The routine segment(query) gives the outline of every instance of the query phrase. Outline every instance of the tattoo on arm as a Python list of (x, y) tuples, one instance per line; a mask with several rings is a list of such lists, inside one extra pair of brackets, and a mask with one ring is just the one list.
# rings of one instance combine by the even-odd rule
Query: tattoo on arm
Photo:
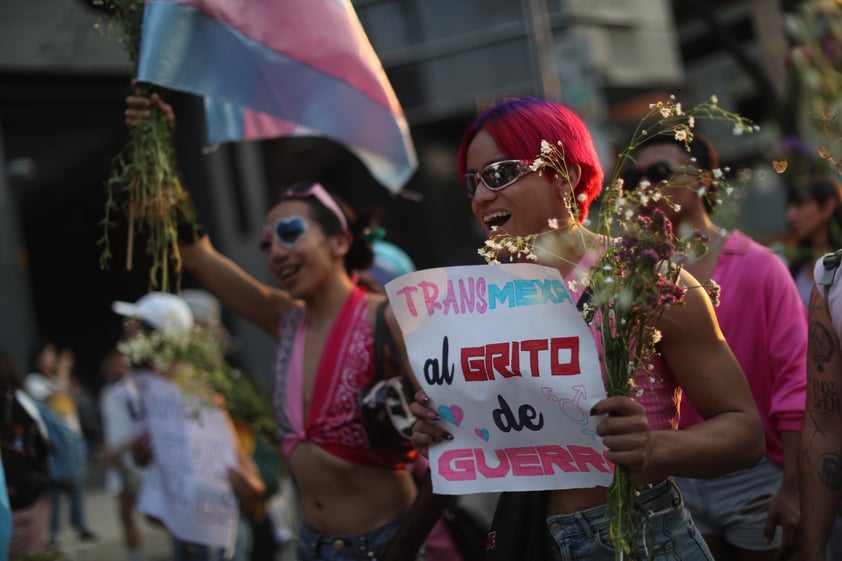
[[(823, 437), (828, 437), (826, 432), (817, 419), (815, 415), (813, 410), (808, 410), (808, 412), (813, 429), (812, 437), (819, 435)], [(812, 439), (809, 440), (812, 441)]]
[(826, 487), (832, 491), (838, 491), (842, 486), (842, 459), (839, 454), (827, 453), (822, 456), (822, 464), (819, 474), (819, 478)]
[(812, 386), (810, 394), (812, 398), (811, 410), (821, 413), (841, 413), (839, 392), (836, 383), (818, 380), (812, 380)]
[(813, 320), (809, 327), (809, 348), (811, 352), (811, 357), (814, 361), (818, 372), (824, 372), (824, 366), (833, 358), (834, 348), (833, 341), (831, 333), (826, 326), (819, 322)]

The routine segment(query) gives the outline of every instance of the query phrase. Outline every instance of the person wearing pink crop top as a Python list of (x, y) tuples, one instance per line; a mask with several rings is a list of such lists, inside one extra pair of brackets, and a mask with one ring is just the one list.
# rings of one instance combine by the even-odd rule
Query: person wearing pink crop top
[[(720, 287), (720, 304), (714, 309), (722, 333), (744, 371), (763, 424), (766, 441), (766, 454), (758, 465), (714, 478), (677, 478), (685, 503), (717, 561), (773, 560), (781, 549), (787, 550), (794, 545), (799, 517), (797, 473), (798, 437), (803, 417), (806, 386), (807, 327), (798, 290), (783, 261), (769, 249), (755, 242), (737, 230), (727, 231), (715, 224), (711, 217), (715, 207), (711, 201), (715, 194), (706, 191), (705, 178), (710, 177), (718, 167), (717, 153), (710, 143), (696, 133), (688, 146), (670, 136), (656, 136), (633, 154), (637, 164), (626, 173), (632, 180), (625, 187), (634, 189), (642, 175), (654, 182), (662, 179), (660, 173), (670, 177), (669, 197), (680, 209), (661, 203), (657, 205), (670, 219), (676, 231), (701, 231), (711, 240), (708, 252), (687, 268), (701, 283), (713, 279)], [(685, 396), (681, 403), (680, 428), (686, 429), (702, 421), (702, 417)]]
[[(295, 483), (303, 520), (298, 536), (298, 561), (383, 559), (382, 552), (393, 538), (417, 494), (416, 485), (406, 465), (417, 454), (409, 447), (372, 449), (361, 424), (357, 402), (360, 390), (374, 379), (374, 349), (373, 328), (377, 308), (386, 296), (357, 285), (355, 272), (369, 268), (375, 255), (363, 234), (364, 225), (319, 183), (304, 182), (287, 189), (267, 214), (261, 244), (267, 255), (267, 265), (280, 287), (271, 287), (257, 280), (213, 247), (207, 236), (181, 242), (180, 249), (184, 269), (231, 310), (278, 340), (276, 365), (269, 376), (250, 372), (259, 391), (273, 401), (284, 458)], [(162, 110), (172, 120), (172, 108), (155, 94), (151, 97), (128, 96), (125, 122), (131, 127), (148, 117), (150, 110)], [(395, 340), (397, 357), (385, 351), (386, 377), (397, 375), (405, 362), (403, 345), (393, 313), (387, 306), (384, 318)]]
[[(763, 448), (762, 426), (743, 373), (719, 330), (709, 297), (698, 281), (685, 271), (680, 281), (687, 287), (685, 306), (668, 308), (655, 325), (664, 336), (658, 346), (664, 362), (658, 387), (649, 387), (653, 400), (644, 403), (620, 395), (603, 399), (592, 408), (591, 415), (605, 415), (598, 425), (609, 461), (629, 467), (640, 492), (635, 501), (650, 513), (647, 531), (655, 541), (640, 537), (636, 558), (662, 557), (711, 561), (712, 557), (683, 504), (672, 476), (714, 476), (753, 465), (762, 457)], [(476, 219), (489, 236), (496, 226), (517, 237), (543, 232), (555, 245), (557, 258), (538, 253), (538, 263), (556, 268), (567, 279), (589, 252), (598, 251), (604, 241), (578, 221), (587, 218), (589, 206), (602, 190), (603, 173), (590, 134), (582, 121), (571, 110), (557, 103), (533, 98), (513, 98), (486, 109), (466, 130), (456, 161)], [(487, 544), (487, 559), (615, 560), (610, 540), (605, 486), (540, 492), (502, 493)], [(436, 423), (435, 405), (420, 391), (411, 407), (419, 420), (415, 425), (412, 442), (423, 456), (432, 446), (451, 435)], [(518, 162), (535, 160), (543, 141), (563, 144), (570, 179), (539, 173)], [(705, 419), (688, 430), (677, 430), (678, 403), (672, 396), (679, 386)], [(568, 196), (579, 208), (575, 215), (565, 207)], [(549, 220), (556, 219), (559, 227), (550, 231)]]

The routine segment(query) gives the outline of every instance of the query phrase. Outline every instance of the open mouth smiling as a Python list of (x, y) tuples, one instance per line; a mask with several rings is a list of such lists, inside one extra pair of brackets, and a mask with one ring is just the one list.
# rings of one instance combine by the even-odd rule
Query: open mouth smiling
[(502, 211), (490, 214), (483, 217), (483, 222), (488, 229), (492, 230), (500, 228), (511, 218), (511, 214)]
[(288, 266), (281, 269), (278, 273), (278, 278), (283, 282), (287, 281), (292, 277), (300, 270), (300, 266)]

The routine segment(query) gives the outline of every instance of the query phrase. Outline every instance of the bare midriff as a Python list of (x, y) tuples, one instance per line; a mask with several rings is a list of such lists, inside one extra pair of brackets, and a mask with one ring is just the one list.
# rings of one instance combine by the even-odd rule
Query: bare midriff
[(329, 454), (311, 442), (302, 441), (294, 449), (288, 461), (298, 494), (304, 521), (321, 534), (343, 536), (365, 532), (386, 524), (405, 515), (415, 498), (415, 485), (406, 469), (386, 469), (351, 463)]

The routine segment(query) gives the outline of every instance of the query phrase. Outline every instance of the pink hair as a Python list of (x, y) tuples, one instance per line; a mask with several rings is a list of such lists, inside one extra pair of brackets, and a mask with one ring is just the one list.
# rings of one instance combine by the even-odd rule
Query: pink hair
[(500, 150), (508, 157), (532, 161), (540, 154), (541, 140), (554, 144), (559, 140), (563, 144), (565, 156), (568, 166), (578, 165), (581, 170), (580, 179), (574, 191), (581, 221), (587, 217), (590, 205), (601, 192), (604, 175), (591, 135), (583, 122), (573, 111), (558, 103), (530, 97), (508, 99), (484, 111), (469, 127), (464, 134), (457, 158), (457, 164), (460, 178), (464, 176), (466, 169), (467, 150), (474, 137), (482, 130), (488, 132)]

